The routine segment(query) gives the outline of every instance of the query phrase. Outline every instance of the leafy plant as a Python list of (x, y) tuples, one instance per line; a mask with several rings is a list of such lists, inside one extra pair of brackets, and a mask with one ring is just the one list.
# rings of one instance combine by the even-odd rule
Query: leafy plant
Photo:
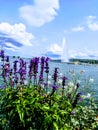
[[(48, 64), (49, 58), (42, 57), (40, 58), (36, 57), (30, 60), (30, 63), (27, 69), (27, 63), (22, 59), (21, 58), (13, 62), (13, 66), (10, 65), (12, 65), (9, 60), (9, 57), (4, 55), (3, 49), (0, 53), (3, 62), (2, 67), (2, 75), (1, 73), (4, 83), (2, 87), (1, 85), (0, 92), (0, 129), (3, 130), (58, 130), (90, 130), (95, 128), (98, 124), (97, 118), (96, 118), (98, 114), (97, 111), (97, 107), (94, 100), (93, 99), (90, 94), (91, 93), (82, 92), (80, 84), (76, 79), (72, 78), (72, 80), (67, 78), (65, 75), (60, 76), (59, 73), (59, 69), (56, 67), (52, 76), (51, 77), (51, 83), (49, 83), (49, 66)], [(88, 84), (86, 84), (87, 86), (88, 88)], [(84, 95), (84, 93), (86, 94), (88, 95)]]

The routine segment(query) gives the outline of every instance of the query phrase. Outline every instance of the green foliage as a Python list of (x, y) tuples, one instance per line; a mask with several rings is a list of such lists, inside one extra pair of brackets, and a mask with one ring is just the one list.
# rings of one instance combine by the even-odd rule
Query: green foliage
[(91, 130), (95, 128), (98, 124), (96, 120), (97, 120), (96, 115), (95, 109), (94, 111), (92, 108), (86, 106), (82, 107), (83, 106), (79, 106), (74, 110), (75, 114), (73, 117), (72, 115), (71, 122), (74, 130), (74, 128), (79, 128), (83, 130)]
[(0, 114), (1, 115), (0, 122), (0, 129), (3, 130), (29, 130), (72, 130), (76, 129), (89, 130), (96, 127), (97, 125), (96, 118), (96, 114), (95, 110), (92, 109), (95, 108), (93, 102), (89, 107), (87, 106), (77, 105), (76, 108), (73, 109), (72, 105), (66, 96), (59, 95), (56, 91), (52, 96), (52, 92), (48, 94), (39, 92), (39, 90), (37, 86), (29, 86), (31, 87), (27, 87), (21, 88), (21, 87), (17, 89), (8, 87), (1, 92), (3, 93), (0, 97), (0, 107), (1, 105)]
[[(71, 104), (70, 103), (66, 98), (67, 97), (62, 97), (56, 94), (52, 95), (51, 94), (47, 95), (46, 94), (42, 95), (32, 86), (32, 87), (21, 88), (19, 89), (10, 88), (10, 87), (3, 90), (5, 94), (1, 96), (1, 113), (6, 117), (6, 121), (4, 124), (4, 125), (8, 125), (9, 128), (14, 130), (18, 129), (31, 130), (37, 129), (35, 130), (41, 130), (45, 129), (46, 130), (50, 129), (51, 130), (55, 129), (66, 128), (67, 130), (68, 124), (70, 124), (69, 112), (71, 112), (72, 108)], [(3, 118), (2, 121), (3, 123)]]
[[(29, 74), (28, 76), (28, 71), (26, 69), (26, 62), (22, 59), (20, 58), (18, 62), (17, 59), (14, 63), (13, 69), (11, 69), (11, 65), (9, 62), (9, 57), (4, 55), (3, 49), (0, 53), (2, 58), (3, 63), (2, 68), (2, 74), (3, 82), (4, 82), (3, 86), (0, 86), (0, 130), (92, 130), (98, 126), (98, 109), (95, 102), (92, 97), (93, 92), (92, 91), (91, 84), (87, 83), (84, 86), (84, 82), (82, 82), (80, 87), (79, 77), (78, 76), (78, 80), (74, 77), (76, 76), (74, 70), (70, 71), (71, 75), (69, 74), (68, 78), (64, 75), (60, 74), (59, 76), (58, 67), (55, 68), (54, 74), (49, 77), (49, 69), (48, 62), (49, 58), (42, 57), (39, 63), (39, 58), (35, 57), (30, 61), (29, 70)], [(40, 73), (38, 76), (38, 65), (40, 62)], [(90, 82), (94, 82), (92, 78), (90, 78)], [(84, 73), (84, 70), (79, 73)], [(45, 71), (46, 75), (45, 77), (44, 73)], [(18, 65), (17, 67), (17, 63), (19, 63)]]

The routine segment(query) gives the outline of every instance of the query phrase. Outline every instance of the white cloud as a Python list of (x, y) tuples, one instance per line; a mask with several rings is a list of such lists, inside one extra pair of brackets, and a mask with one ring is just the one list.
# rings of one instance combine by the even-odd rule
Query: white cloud
[[(11, 51), (16, 52), (17, 50), (13, 48), (4, 47), (5, 50), (7, 50)], [(9, 54), (8, 53), (8, 55), (9, 55)]]
[(6, 23), (0, 23), (0, 32), (8, 35), (8, 37), (12, 38), (24, 45), (27, 46), (32, 46), (32, 41), (31, 43), (32, 39), (34, 39), (34, 35), (32, 35), (32, 34), (27, 32), (26, 30), (26, 26), (23, 24), (22, 23), (11, 25), (10, 24), (5, 22)]
[(69, 50), (69, 58), (87, 58), (88, 57), (88, 53), (84, 51), (85, 52), (82, 52), (78, 50)]
[(55, 54), (55, 53), (58, 54), (62, 54), (63, 48), (59, 46), (59, 45), (55, 43), (56, 44), (52, 44), (48, 50), (49, 51)]
[(77, 51), (75, 50), (69, 50), (69, 58), (76, 58), (77, 54)]
[(89, 23), (88, 26), (89, 29), (93, 31), (98, 31), (98, 23)]
[(76, 58), (89, 59), (98, 59), (98, 52), (94, 50), (90, 50), (86, 48), (84, 48), (83, 51), (79, 50), (69, 50), (69, 58)]
[[(98, 31), (98, 20), (96, 16), (90, 15), (86, 17), (86, 19), (82, 24), (82, 26), (77, 26), (72, 28), (69, 32), (76, 32), (85, 31), (86, 28), (87, 30), (87, 28), (92, 31)], [(68, 33), (68, 30), (63, 31), (66, 33)]]
[[(65, 53), (66, 57), (64, 58), (68, 59), (67, 58), (71, 59), (69, 58), (73, 58), (88, 59), (98, 59), (98, 51), (94, 50), (91, 50), (87, 48), (83, 48), (82, 50), (80, 49), (73, 49), (75, 50), (67, 49), (66, 55)], [(52, 44), (48, 49), (46, 54), (48, 54), (49, 51), (49, 54), (57, 55), (61, 56), (62, 59), (63, 49), (63, 47), (58, 45), (59, 44), (54, 43), (56, 44)]]
[(94, 31), (98, 31), (98, 21), (96, 21), (97, 17), (95, 16), (88, 16), (87, 19), (87, 25), (90, 30)]
[(71, 29), (73, 30), (71, 31), (75, 32), (84, 31), (84, 27), (82, 26), (78, 26)]
[(97, 18), (96, 17), (96, 16), (89, 15), (88, 17), (87, 15), (87, 21), (91, 21)]
[(11, 48), (13, 48), (15, 50), (19, 49), (19, 47), (15, 46), (11, 43), (9, 42), (5, 42), (5, 44)]
[(34, 0), (34, 5), (30, 5), (22, 6), (19, 10), (20, 14), (20, 18), (21, 17), (28, 23), (33, 26), (39, 27), (45, 24), (46, 23), (47, 23), (53, 20), (57, 14), (57, 10), (59, 9), (59, 0)]

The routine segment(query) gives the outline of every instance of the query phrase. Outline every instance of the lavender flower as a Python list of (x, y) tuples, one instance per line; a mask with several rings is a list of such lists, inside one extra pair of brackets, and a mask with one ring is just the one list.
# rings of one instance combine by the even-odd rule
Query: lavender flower
[(17, 84), (19, 79), (19, 78), (16, 74), (14, 78), (14, 83)]
[(68, 94), (68, 98), (71, 103), (72, 101), (72, 96), (69, 92)]
[(17, 85), (19, 78), (18, 74), (17, 76), (18, 72), (18, 64), (17, 66), (18, 60), (15, 60), (13, 63), (13, 69), (14, 73), (13, 71), (14, 77), (13, 76), (14, 80), (14, 84), (16, 84)]
[(2, 65), (2, 74), (4, 80), (6, 77), (7, 77), (10, 70), (10, 64), (6, 64)]
[(9, 56), (6, 57), (6, 62), (9, 63)]
[[(26, 62), (22, 59), (20, 59), (19, 63), (20, 61), (20, 67), (18, 72), (20, 75), (20, 84), (24, 84), (24, 80), (26, 79)], [(16, 68), (15, 67), (15, 69), (16, 69)]]
[(38, 69), (39, 58), (37, 57), (35, 57), (34, 62), (34, 71), (33, 69), (34, 73), (34, 77), (36, 78), (37, 77)]
[(32, 78), (33, 75), (34, 79), (34, 84), (35, 86), (35, 81), (37, 77), (38, 69), (39, 59), (40, 58), (36, 57), (30, 60), (29, 70), (29, 74), (30, 80), (29, 82), (31, 82)]
[(44, 83), (44, 87), (47, 87), (49, 85), (46, 83)]
[(0, 57), (3, 58), (4, 58), (4, 50), (1, 50), (0, 53)]
[(55, 92), (59, 87), (60, 86), (55, 85), (51, 85), (53, 91)]
[(18, 61), (16, 60), (12, 63), (14, 63), (13, 66), (14, 74), (18, 73), (17, 72), (17, 65)]
[(32, 70), (33, 72), (34, 60), (32, 59), (30, 60), (29, 71), (29, 76), (31, 80), (31, 78), (33, 73)]
[(72, 104), (73, 108), (75, 108), (79, 100), (81, 101), (81, 95), (84, 93), (81, 92), (77, 93), (77, 94), (73, 103)]
[(69, 79), (67, 77), (63, 76), (62, 79), (62, 89), (64, 89), (65, 84), (67, 79)]
[(58, 76), (58, 68), (55, 68), (53, 78), (54, 82), (54, 86), (56, 84)]
[(4, 65), (5, 57), (4, 50), (1, 50), (0, 53), (1, 61), (3, 61), (3, 65)]
[(78, 82), (77, 85), (76, 83), (77, 89), (78, 89), (80, 85)]
[(48, 73), (49, 73), (49, 63), (48, 65), (49, 58), (47, 57), (45, 61), (46, 66), (45, 67), (45, 72)]
[(45, 61), (45, 57), (41, 57), (41, 59), (40, 66), (41, 64), (40, 73), (39, 80), (39, 84), (43, 84), (42, 83), (44, 80), (43, 76), (44, 70)]

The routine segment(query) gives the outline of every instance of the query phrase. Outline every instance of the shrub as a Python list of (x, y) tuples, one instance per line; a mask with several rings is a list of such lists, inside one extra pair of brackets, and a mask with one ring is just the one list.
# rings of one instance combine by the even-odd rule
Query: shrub
[(41, 57), (42, 58), (36, 57), (31, 59), (28, 68), (27, 67), (27, 62), (22, 59), (21, 58), (13, 62), (13, 66), (12, 67), (10, 62), (9, 57), (4, 55), (4, 51), (2, 49), (0, 55), (1, 57), (3, 62), (2, 66), (2, 70), (3, 86), (1, 86), (0, 93), (0, 129), (5, 130), (39, 130), (90, 130), (96, 127), (98, 123), (96, 118), (98, 113), (97, 113), (96, 109), (97, 107), (93, 99), (90, 94), (84, 95), (80, 87), (80, 83), (75, 80), (76, 81), (71, 81), (64, 75), (61, 76), (59, 73), (59, 68), (56, 67), (53, 74), (50, 79), (49, 74), (49, 66), (48, 64), (49, 58)]

